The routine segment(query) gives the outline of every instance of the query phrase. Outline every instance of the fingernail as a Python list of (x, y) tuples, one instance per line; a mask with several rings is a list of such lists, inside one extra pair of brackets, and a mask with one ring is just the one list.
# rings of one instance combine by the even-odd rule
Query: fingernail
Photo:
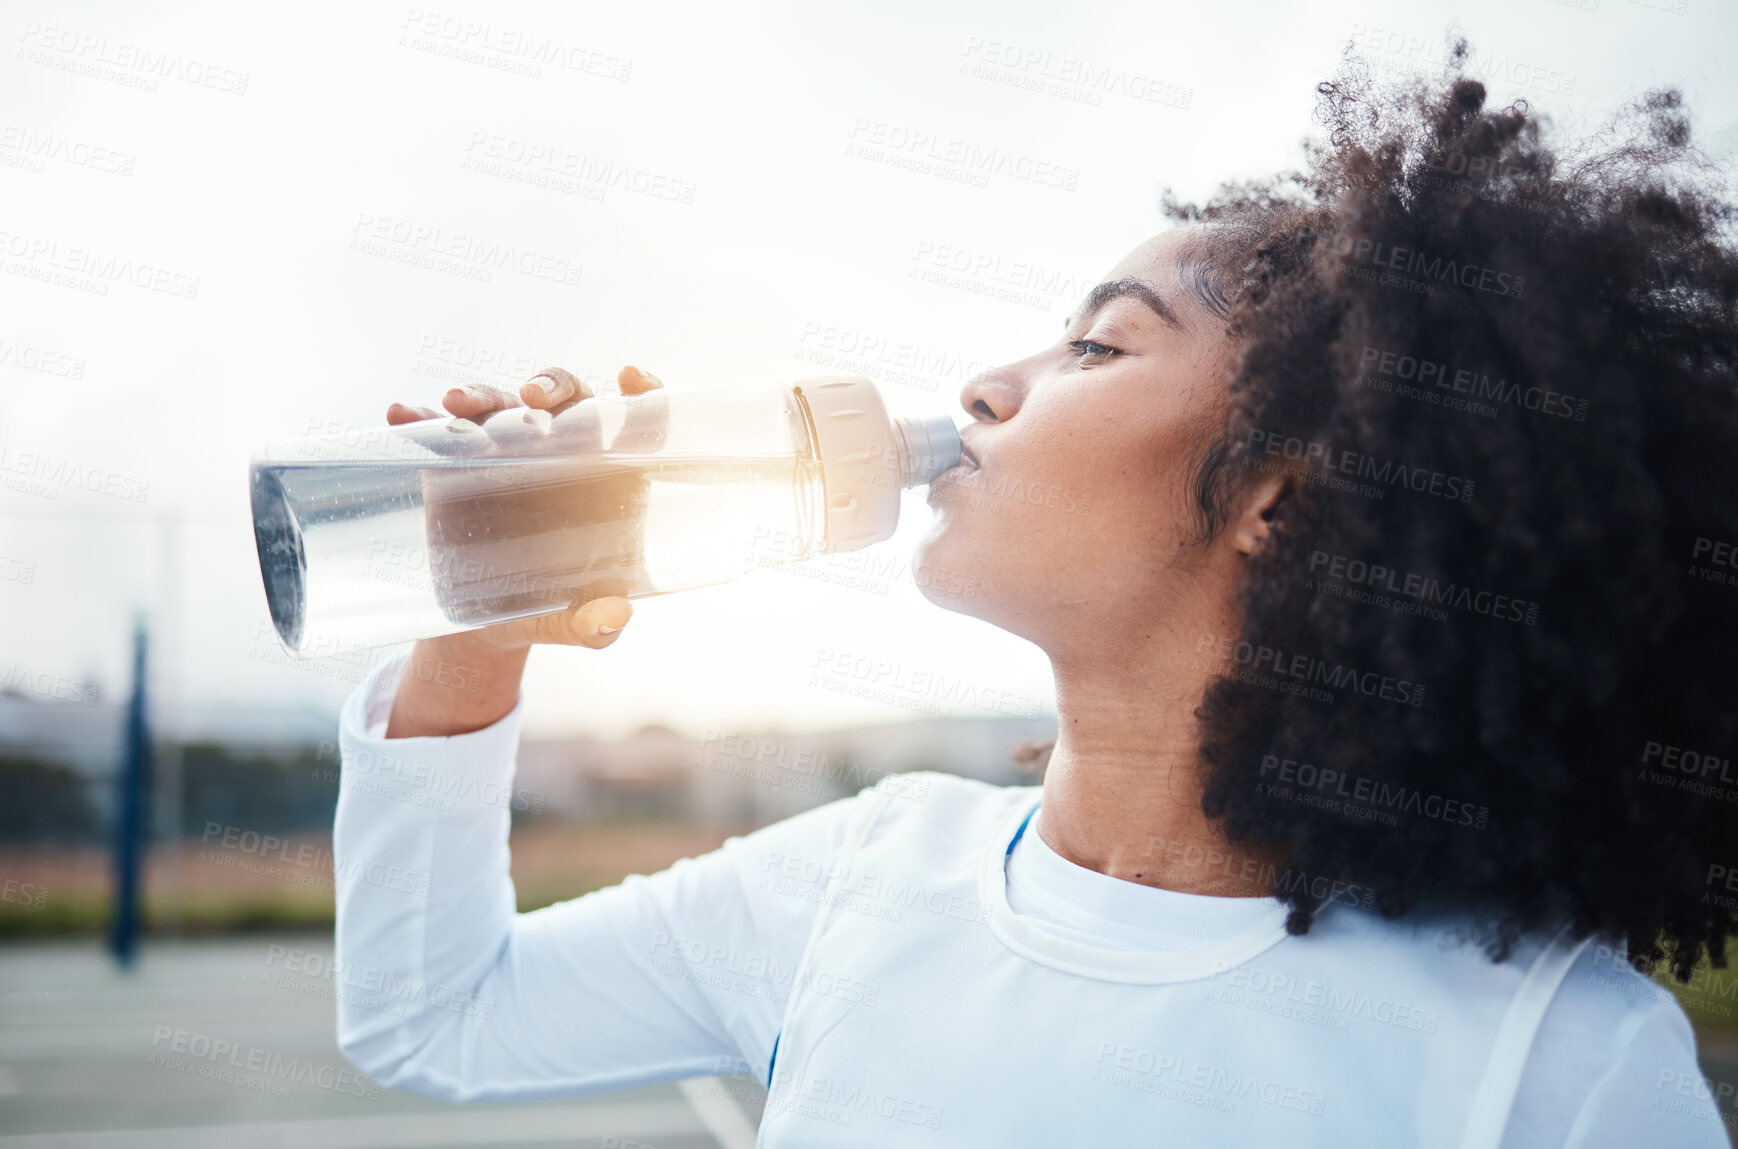
[(558, 380), (551, 376), (539, 375), (532, 380), (544, 393), (546, 402), (560, 402), (570, 397), (572, 393), (572, 385), (570, 381), (564, 380)]
[(618, 626), (614, 627), (600, 625), (597, 629), (598, 634), (608, 635), (619, 632), (622, 628)]

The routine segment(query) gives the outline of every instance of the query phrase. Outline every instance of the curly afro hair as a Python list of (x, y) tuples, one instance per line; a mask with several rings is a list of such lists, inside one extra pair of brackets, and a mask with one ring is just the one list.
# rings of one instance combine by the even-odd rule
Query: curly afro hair
[[(1738, 735), (1738, 520), (1738, 268), (1725, 183), (1694, 146), (1677, 92), (1654, 92), (1631, 105), (1591, 142), (1560, 144), (1524, 102), (1492, 109), (1482, 84), (1464, 75), (1465, 41), (1457, 42), (1444, 78), (1376, 87), (1354, 56), (1319, 90), (1326, 141), (1307, 145), (1305, 170), (1263, 182), (1225, 185), (1203, 206), (1165, 200), (1170, 217), (1199, 225), (1205, 267), (1197, 293), (1221, 307), (1237, 352), (1225, 440), (1206, 451), (1198, 489), (1205, 530), (1216, 531), (1232, 496), (1261, 474), (1285, 476), (1269, 539), (1237, 587), (1243, 628), (1200, 708), (1206, 810), (1235, 842), (1278, 852), (1294, 871), (1360, 884), (1388, 918), (1434, 903), (1464, 908), (1493, 961), (1506, 958), (1521, 935), (1569, 922), (1574, 933), (1622, 943), (1644, 969), (1664, 960), (1684, 979), (1705, 955), (1720, 967), (1736, 915), (1722, 875), (1738, 874), (1738, 776), (1729, 765)], [(1293, 933), (1305, 933), (1326, 900), (1320, 888), (1276, 882)]]

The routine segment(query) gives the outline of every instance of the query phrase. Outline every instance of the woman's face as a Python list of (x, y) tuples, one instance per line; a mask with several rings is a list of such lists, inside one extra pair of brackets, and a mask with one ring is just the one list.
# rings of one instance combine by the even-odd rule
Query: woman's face
[(1185, 607), (1186, 594), (1219, 577), (1213, 553), (1229, 545), (1223, 537), (1204, 545), (1191, 481), (1204, 451), (1220, 433), (1226, 409), (1229, 350), (1223, 323), (1182, 280), (1202, 242), (1197, 229), (1177, 228), (1143, 243), (1118, 263), (1078, 309), (1054, 343), (1018, 361), (982, 373), (961, 389), (961, 404), (976, 421), (961, 432), (966, 453), (977, 459), (929, 486), (933, 524), (917, 550), (915, 572), (927, 598), (950, 609), (982, 618), (1050, 650), (1098, 632), (1084, 629), (1161, 621)]

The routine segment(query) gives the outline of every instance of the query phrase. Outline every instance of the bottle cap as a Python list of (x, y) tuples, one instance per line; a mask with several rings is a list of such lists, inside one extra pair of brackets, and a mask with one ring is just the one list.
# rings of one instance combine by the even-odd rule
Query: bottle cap
[(891, 537), (897, 525), (902, 488), (925, 484), (959, 460), (959, 436), (946, 415), (892, 421), (879, 392), (872, 380), (859, 376), (832, 376), (806, 380), (791, 385), (809, 411), (821, 464), (826, 518), (821, 554), (857, 550)]
[(943, 472), (959, 464), (961, 457), (961, 436), (952, 418), (944, 413), (926, 416), (899, 417), (894, 420), (894, 428), (901, 444), (903, 487), (926, 486)]

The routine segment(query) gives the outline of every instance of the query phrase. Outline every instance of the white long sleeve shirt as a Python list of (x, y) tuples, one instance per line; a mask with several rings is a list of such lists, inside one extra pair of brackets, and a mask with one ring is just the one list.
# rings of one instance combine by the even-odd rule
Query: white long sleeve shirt
[(1002, 788), (938, 773), (907, 774), (726, 843), (717, 851), (533, 913), (516, 914), (507, 838), (520, 710), (471, 735), (385, 740), (382, 736), (402, 660), (364, 681), (342, 711), (343, 778), (335, 831), (340, 1046), (356, 1066), (384, 1084), (457, 1101), (538, 1100), (746, 1069), (770, 1084), (760, 1146), (1050, 1146), (1091, 1144), (1448, 1146), (1511, 1149), (1728, 1145), (1681, 1007), (1607, 947), (1536, 940), (1497, 966), (1472, 947), (1447, 945), (1454, 921), (1382, 921), (1347, 890), (1304, 937), (1284, 933), (1285, 907), (1272, 899), (1190, 896), (1111, 878), (1061, 859), (1041, 840), (1038, 787)]

